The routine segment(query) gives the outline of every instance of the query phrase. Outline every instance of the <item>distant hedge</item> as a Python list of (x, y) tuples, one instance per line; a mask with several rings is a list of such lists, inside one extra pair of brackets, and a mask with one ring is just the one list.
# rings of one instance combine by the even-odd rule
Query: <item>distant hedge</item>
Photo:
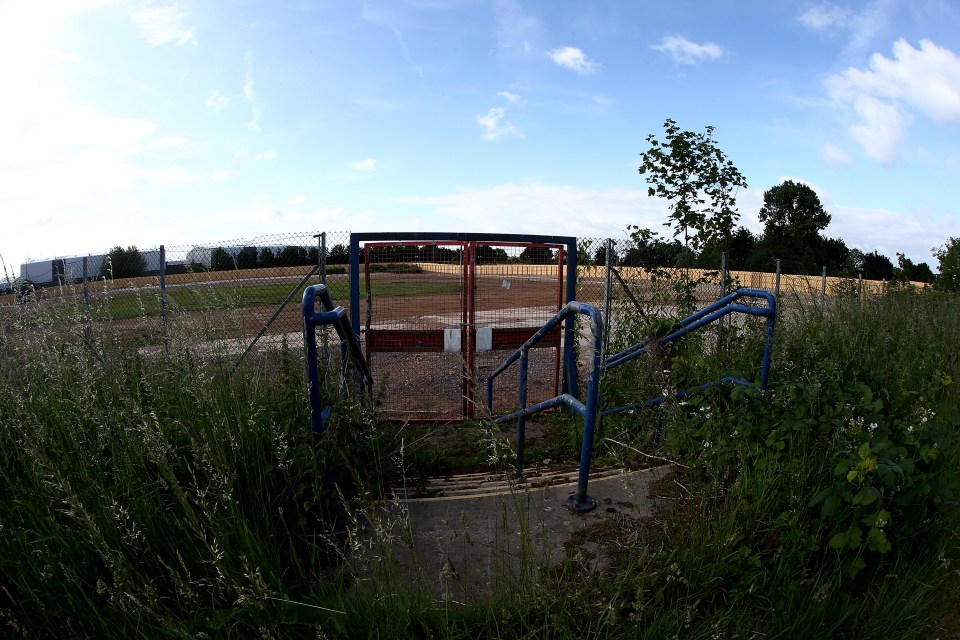
[(402, 263), (384, 263), (380, 264), (377, 263), (368, 265), (369, 272), (380, 272), (404, 274), (409, 274), (422, 273), (423, 269), (418, 264)]

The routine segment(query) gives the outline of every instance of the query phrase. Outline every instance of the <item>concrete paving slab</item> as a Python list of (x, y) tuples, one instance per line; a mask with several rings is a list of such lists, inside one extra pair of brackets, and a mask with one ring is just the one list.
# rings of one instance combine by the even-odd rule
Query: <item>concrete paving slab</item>
[[(409, 584), (434, 590), (438, 598), (460, 601), (483, 597), (499, 582), (532, 578), (569, 560), (590, 571), (603, 571), (617, 552), (606, 544), (602, 532), (611, 528), (634, 527), (651, 513), (650, 484), (670, 473), (670, 465), (638, 471), (608, 471), (590, 479), (589, 492), (599, 503), (597, 508), (585, 514), (573, 514), (564, 507), (564, 502), (576, 485), (575, 480), (557, 483), (511, 483), (507, 475), (477, 483), (472, 492), (418, 499), (397, 499), (379, 504), (377, 519), (390, 535), (389, 560)], [(368, 558), (368, 569), (385, 558), (380, 556)], [(472, 478), (453, 484), (458, 486), (470, 485)]]

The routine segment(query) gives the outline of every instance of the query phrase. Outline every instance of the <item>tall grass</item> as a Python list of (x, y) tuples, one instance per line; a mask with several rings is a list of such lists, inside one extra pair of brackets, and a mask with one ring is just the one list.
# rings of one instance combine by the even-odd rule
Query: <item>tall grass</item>
[[(395, 425), (385, 425), (341, 395), (328, 435), (316, 445), (310, 432), (301, 360), (286, 349), (231, 376), (181, 343), (169, 355), (145, 359), (52, 331), (41, 320), (15, 332), (16, 348), (0, 348), (0, 625), (9, 637), (703, 637), (923, 637), (951, 597), (956, 599), (958, 438), (960, 299), (898, 292), (879, 299), (834, 298), (823, 313), (818, 306), (788, 305), (780, 320), (774, 354), (773, 387), (762, 399), (751, 392), (719, 390), (664, 407), (660, 440), (650, 438), (655, 415), (641, 412), (602, 424), (620, 442), (684, 464), (652, 491), (657, 513), (649, 521), (614, 532), (622, 551), (608, 570), (590, 572), (576, 560), (525, 572), (516, 583), (499, 581), (491, 593), (463, 603), (440, 599), (427, 581), (411, 582), (390, 556), (408, 533), (405, 522), (383, 522), (368, 502), (404, 472), (405, 445)], [(729, 328), (723, 348), (681, 345), (670, 355), (671, 375), (683, 380), (715, 379), (718, 372), (753, 376), (761, 331)], [(664, 371), (641, 367), (606, 381), (608, 393), (627, 397), (641, 385), (659, 389)], [(628, 455), (611, 443), (602, 455)]]

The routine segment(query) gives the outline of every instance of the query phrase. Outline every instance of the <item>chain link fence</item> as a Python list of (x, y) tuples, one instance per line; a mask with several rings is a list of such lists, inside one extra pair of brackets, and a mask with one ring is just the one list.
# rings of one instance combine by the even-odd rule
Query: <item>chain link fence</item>
[[(216, 243), (121, 250), (23, 265), (22, 281), (7, 280), (5, 294), (0, 296), (0, 348), (15, 348), (18, 339), (43, 326), (48, 338), (78, 337), (94, 348), (105, 345), (134, 350), (141, 355), (187, 352), (225, 358), (235, 368), (252, 353), (262, 353), (286, 347), (300, 349), (302, 344), (300, 303), (305, 286), (324, 282), (336, 304), (349, 308), (349, 231), (269, 235)], [(679, 315), (689, 307), (713, 301), (739, 285), (775, 291), (785, 301), (822, 304), (828, 296), (843, 293), (863, 296), (883, 293), (887, 283), (780, 274), (774, 264), (770, 273), (726, 271), (721, 261), (714, 270), (670, 268), (651, 269), (630, 239), (580, 238), (579, 242), (577, 299), (597, 306), (608, 320), (611, 335), (617, 335), (626, 309), (636, 310), (632, 315)], [(530, 267), (518, 252), (505, 251), (484, 258), (492, 267), (499, 262), (514, 277)], [(429, 247), (405, 247), (404, 261), (420, 261), (434, 271), (444, 256), (430, 256)], [(432, 300), (423, 298), (422, 305), (428, 307)], [(517, 308), (531, 305), (519, 300)]]

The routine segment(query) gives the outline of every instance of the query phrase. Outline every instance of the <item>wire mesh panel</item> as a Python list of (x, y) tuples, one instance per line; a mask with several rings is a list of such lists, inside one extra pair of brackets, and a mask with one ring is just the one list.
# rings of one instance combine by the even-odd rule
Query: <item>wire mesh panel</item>
[[(357, 261), (353, 291), (358, 308), (353, 317), (359, 322), (373, 375), (384, 391), (381, 407), (388, 415), (408, 419), (456, 420), (482, 416), (487, 376), (552, 317), (566, 301), (565, 273), (566, 245), (519, 240), (524, 236), (493, 236), (461, 237), (451, 240), (428, 238), (378, 240), (375, 234), (357, 234), (365, 239), (362, 249), (357, 239), (352, 245)], [(561, 330), (551, 333), (531, 352), (528, 403), (546, 400), (558, 394), (561, 363)], [(498, 411), (515, 406), (519, 386), (516, 372), (498, 382)]]
[(418, 419), (458, 419), (462, 417), (465, 399), (465, 378), (462, 331), (465, 321), (464, 244), (458, 242), (416, 243), (392, 242), (365, 244), (361, 293), (364, 315), (361, 319), (367, 357), (376, 380), (385, 392), (381, 409), (391, 416)]
[[(488, 375), (562, 308), (565, 302), (565, 246), (546, 244), (499, 244), (478, 242), (474, 247), (475, 264), (472, 347), (477, 404), (482, 406)], [(561, 333), (559, 328), (542, 339), (529, 353), (527, 405), (534, 404), (554, 397), (560, 393)], [(504, 413), (518, 406), (519, 367), (515, 367), (496, 381), (497, 412)]]

